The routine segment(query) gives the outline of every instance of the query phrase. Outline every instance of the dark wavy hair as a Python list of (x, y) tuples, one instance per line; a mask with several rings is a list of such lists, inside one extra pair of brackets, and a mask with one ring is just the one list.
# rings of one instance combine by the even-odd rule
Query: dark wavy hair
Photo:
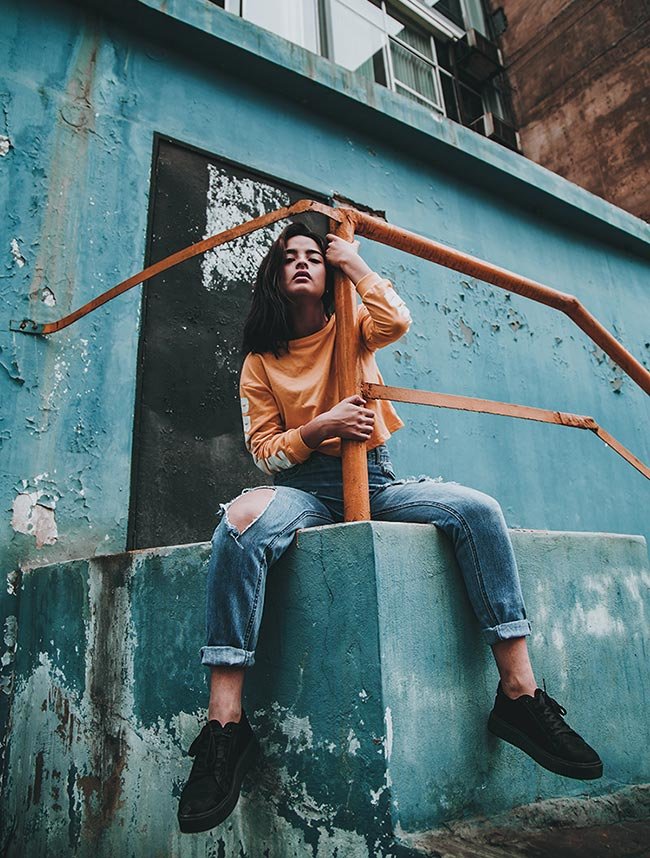
[[(302, 223), (295, 222), (288, 225), (273, 243), (263, 260), (258, 270), (250, 309), (244, 325), (242, 349), (243, 357), (252, 352), (259, 354), (270, 352), (279, 357), (289, 351), (288, 341), (293, 338), (290, 309), (290, 300), (281, 289), (281, 274), (284, 263), (286, 246), (289, 240), (297, 235), (306, 236), (315, 242), (321, 250), (324, 260), (327, 243), (326, 239)], [(322, 299), (325, 313), (329, 319), (333, 311), (333, 285), (334, 273), (332, 267), (326, 264), (326, 288)]]

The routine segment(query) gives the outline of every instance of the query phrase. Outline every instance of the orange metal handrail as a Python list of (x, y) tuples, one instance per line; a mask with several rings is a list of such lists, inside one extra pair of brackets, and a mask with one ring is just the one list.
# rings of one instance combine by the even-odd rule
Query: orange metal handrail
[(357, 234), (466, 274), (559, 310), (564, 313), (616, 362), (646, 393), (650, 394), (650, 372), (627, 351), (586, 309), (575, 296), (550, 288), (500, 267), (387, 223), (362, 212), (355, 212), (355, 218)]
[[(191, 245), (146, 268), (59, 320), (49, 323), (38, 323), (28, 319), (10, 323), (11, 330), (26, 333), (48, 335), (66, 327), (119, 295), (190, 258), (276, 222), (310, 210), (330, 217), (330, 229), (350, 241), (357, 234), (477, 278), (564, 312), (646, 392), (650, 394), (650, 374), (584, 307), (576, 298), (459, 251), (390, 224), (350, 207), (333, 208), (316, 201), (301, 200)], [(337, 322), (337, 365), (341, 398), (363, 390), (368, 398), (383, 398), (526, 418), (591, 430), (649, 479), (650, 471), (642, 462), (597, 424), (593, 418), (486, 400), (366, 384), (360, 379), (353, 348), (354, 306), (354, 290), (348, 279), (338, 274), (335, 295)], [(370, 517), (364, 443), (343, 439), (342, 446), (345, 521), (365, 520)]]
[[(356, 289), (348, 278), (337, 269), (334, 286), (335, 309), (337, 330), (335, 345), (335, 355), (340, 399), (357, 394), (361, 385), (359, 370), (357, 342), (354, 333), (356, 313)], [(342, 439), (341, 446), (343, 485), (344, 521), (370, 520), (369, 486), (365, 443)], [(354, 241), (354, 222), (348, 217), (344, 217), (340, 224), (331, 221), (331, 228), (337, 235), (349, 241)]]
[(496, 401), (375, 384), (365, 382), (361, 383), (361, 395), (370, 399), (382, 399), (454, 409), (514, 417), (592, 431), (648, 479), (650, 479), (650, 469), (601, 427), (592, 417)]
[(170, 255), (130, 277), (85, 304), (73, 312), (56, 321), (48, 323), (38, 323), (29, 319), (10, 322), (10, 330), (28, 334), (48, 335), (63, 329), (114, 298), (189, 259), (202, 254), (209, 250), (279, 221), (301, 213), (312, 211), (326, 215), (338, 223), (343, 219), (339, 211), (316, 201), (301, 200), (291, 205), (275, 210), (238, 226), (221, 232)]

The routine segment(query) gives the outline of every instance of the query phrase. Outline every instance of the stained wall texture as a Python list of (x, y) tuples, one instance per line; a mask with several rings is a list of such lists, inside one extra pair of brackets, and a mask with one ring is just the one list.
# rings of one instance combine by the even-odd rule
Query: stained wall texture
[[(7, 858), (27, 855), (108, 858), (113, 855), (224, 858), (417, 858), (437, 855), (498, 856), (490, 847), (497, 827), (501, 843), (539, 826), (600, 824), (625, 817), (646, 816), (650, 791), (650, 723), (642, 716), (647, 700), (645, 644), (650, 633), (648, 551), (643, 538), (614, 535), (512, 531), (513, 543), (534, 628), (531, 646), (538, 671), (569, 710), (571, 722), (603, 753), (604, 777), (587, 783), (554, 775), (486, 731), (485, 723), (496, 685), (496, 670), (476, 624), (449, 541), (431, 526), (367, 521), (301, 530), (292, 548), (270, 572), (256, 661), (246, 682), (245, 705), (264, 752), (227, 824), (199, 835), (181, 835), (176, 820), (177, 799), (191, 764), (186, 753), (204, 718), (205, 686), (197, 655), (203, 636), (191, 613), (204, 588), (209, 543), (154, 549), (56, 564), (26, 572), (20, 614), (21, 636), (0, 842)], [(465, 840), (439, 852), (436, 841), (449, 837), (462, 824)], [(547, 575), (547, 557), (552, 556), (559, 574)], [(467, 847), (467, 839), (478, 840), (476, 851)]]
[[(4, 626), (2, 713), (5, 718), (11, 694), (21, 569), (124, 551), (127, 540), (141, 321), (141, 289), (135, 289), (63, 331), (46, 338), (9, 331), (9, 319), (48, 321), (61, 317), (143, 267), (147, 252), (152, 156), (156, 133), (326, 198), (338, 194), (381, 211), (395, 223), (574, 294), (648, 367), (650, 361), (647, 319), (648, 230), (643, 223), (530, 162), (379, 87), (365, 84), (332, 64), (224, 12), (205, 0), (126, 0), (86, 3), (1, 0), (0, 164), (2, 209), (0, 310), (0, 567), (7, 583), (0, 594)], [(415, 322), (407, 336), (378, 356), (387, 383), (478, 396), (591, 415), (643, 460), (650, 460), (648, 398), (565, 317), (473, 279), (364, 241), (361, 249), (372, 267), (392, 280), (410, 308)], [(398, 472), (457, 480), (498, 497), (511, 527), (648, 534), (648, 490), (643, 477), (590, 434), (554, 426), (412, 406), (399, 406), (407, 425), (389, 443)], [(205, 446), (242, 443), (235, 435), (220, 438), (216, 430)], [(205, 468), (195, 476), (219, 486), (219, 474)], [(210, 229), (207, 213), (198, 235)], [(188, 366), (188, 378), (203, 367)]]
[(650, 221), (650, 199), (647, 177), (650, 173), (650, 65), (647, 59), (650, 41), (650, 6), (646, 0), (548, 0), (532, 4), (527, 0), (488, 0), (492, 9), (502, 8), (508, 24), (500, 39), (512, 92), (515, 115), (524, 154), (549, 169), (642, 218)]

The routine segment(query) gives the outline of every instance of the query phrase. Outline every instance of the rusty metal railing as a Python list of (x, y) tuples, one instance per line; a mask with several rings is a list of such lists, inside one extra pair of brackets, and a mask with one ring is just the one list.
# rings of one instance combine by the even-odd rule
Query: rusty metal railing
[[(574, 296), (555, 290), (502, 268), (390, 224), (350, 207), (333, 208), (312, 200), (301, 200), (198, 242), (171, 255), (123, 281), (73, 312), (54, 322), (40, 323), (31, 320), (11, 321), (9, 329), (28, 334), (48, 335), (64, 328), (137, 285), (195, 256), (276, 222), (308, 211), (320, 213), (330, 218), (330, 231), (350, 241), (359, 235), (456, 270), (551, 307), (564, 313), (638, 385), (650, 395), (650, 373), (585, 308)], [(353, 333), (356, 300), (354, 285), (339, 271), (335, 284), (335, 310), (337, 321), (336, 355), (341, 399), (359, 393), (370, 399), (384, 399), (509, 416), (590, 430), (650, 480), (650, 469), (608, 433), (591, 417), (475, 398), (366, 383), (360, 376)], [(343, 439), (341, 443), (345, 521), (366, 520), (370, 518), (368, 480), (364, 442)]]

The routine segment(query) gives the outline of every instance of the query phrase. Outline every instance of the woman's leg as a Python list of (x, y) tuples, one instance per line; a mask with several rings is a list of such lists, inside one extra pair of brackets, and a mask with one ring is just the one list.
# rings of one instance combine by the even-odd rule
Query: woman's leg
[(601, 777), (603, 766), (598, 754), (563, 720), (564, 708), (537, 687), (528, 656), (526, 641), (530, 628), (525, 611), (514, 554), (500, 506), (494, 499), (478, 491), (452, 483), (440, 483), (424, 478), (419, 480), (393, 483), (375, 490), (370, 496), (373, 519), (435, 524), (451, 538), (473, 608), (487, 642), (491, 645), (501, 678), (494, 706), (488, 722), (490, 731), (524, 751), (546, 769), (568, 777), (588, 779)]
[[(448, 483), (422, 478), (418, 480), (393, 482), (374, 491), (371, 496), (371, 512), (374, 520), (433, 523), (451, 539), (473, 609), (488, 645), (530, 635), (530, 624), (527, 618), (514, 554), (502, 511), (497, 501), (482, 492), (453, 483)], [(509, 646), (494, 653), (506, 676), (521, 671), (523, 682), (527, 682), (520, 648)]]
[(268, 568), (288, 549), (298, 528), (332, 523), (333, 519), (326, 507), (310, 493), (291, 488), (277, 487), (250, 490), (223, 508), (224, 515), (213, 536), (208, 573), (207, 622), (207, 645), (202, 648), (202, 661), (211, 668), (210, 699), (207, 723), (191, 745), (189, 752), (194, 758), (192, 769), (180, 797), (178, 816), (181, 831), (191, 833), (208, 830), (226, 819), (237, 804), (243, 779), (254, 763), (257, 752), (257, 741), (241, 705), (241, 697), (246, 667), (252, 666), (262, 613)]
[(492, 645), (492, 652), (496, 662), (503, 691), (512, 700), (524, 695), (534, 696), (537, 686), (529, 656), (526, 636), (498, 641)]
[(212, 667), (209, 720), (236, 720), (241, 711), (241, 694), (245, 668), (252, 665), (262, 614), (268, 568), (289, 548), (297, 529), (331, 523), (333, 519), (326, 507), (310, 493), (288, 487), (278, 486), (249, 490), (224, 507), (224, 515), (214, 533), (208, 571), (206, 624), (208, 641), (201, 651), (203, 664)]

